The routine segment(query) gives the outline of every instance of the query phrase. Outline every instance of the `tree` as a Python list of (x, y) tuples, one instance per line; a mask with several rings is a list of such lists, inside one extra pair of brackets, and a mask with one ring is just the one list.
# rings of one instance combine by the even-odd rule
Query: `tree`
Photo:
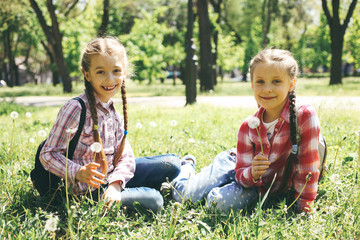
[(342, 54), (344, 41), (344, 37), (347, 27), (356, 5), (357, 0), (352, 0), (350, 4), (343, 24), (340, 23), (339, 9), (340, 5), (340, 0), (332, 0), (332, 17), (328, 7), (327, 0), (322, 0), (322, 7), (328, 23), (330, 29), (331, 43), (331, 51), (332, 55), (331, 60), (331, 68), (330, 85), (338, 84), (342, 84)]
[(103, 3), (103, 9), (102, 22), (100, 26), (97, 34), (99, 37), (104, 36), (107, 34), (107, 29), (109, 21), (109, 10), (110, 0), (104, 0)]
[(197, 60), (195, 53), (196, 51), (195, 46), (193, 43), (193, 27), (194, 21), (193, 2), (192, 0), (188, 0), (188, 4), (187, 29), (185, 43), (185, 49), (186, 53), (185, 66), (184, 79), (186, 86), (186, 105), (195, 103), (196, 101), (197, 90), (196, 89), (196, 70), (197, 64), (196, 60)]
[(65, 60), (63, 52), (62, 41), (62, 34), (60, 31), (59, 24), (56, 13), (56, 9), (52, 1), (53, 0), (46, 0), (46, 5), (51, 21), (51, 26), (48, 25), (42, 11), (35, 0), (29, 0), (32, 7), (36, 15), (46, 37), (47, 41), (46, 43), (48, 50), (56, 64), (57, 69), (62, 79), (63, 85), (63, 92), (72, 92), (72, 85), (71, 80)]
[(199, 25), (199, 31), (200, 53), (200, 68), (199, 72), (200, 84), (200, 91), (208, 91), (214, 89), (214, 84), (212, 80), (212, 57), (211, 36), (211, 32), (209, 16), (208, 9), (208, 0), (197, 0), (197, 6)]

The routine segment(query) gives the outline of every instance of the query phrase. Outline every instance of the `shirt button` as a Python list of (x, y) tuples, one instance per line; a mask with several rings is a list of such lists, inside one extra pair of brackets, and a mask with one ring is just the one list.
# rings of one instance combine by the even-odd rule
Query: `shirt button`
[(278, 130), (278, 128), (275, 128), (276, 133)]

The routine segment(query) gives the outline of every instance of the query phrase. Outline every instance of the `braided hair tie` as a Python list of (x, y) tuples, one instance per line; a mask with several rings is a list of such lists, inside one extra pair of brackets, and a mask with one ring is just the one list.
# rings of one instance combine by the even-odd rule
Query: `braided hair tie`
[(295, 155), (297, 154), (298, 150), (298, 145), (297, 144), (293, 144), (292, 147), (291, 153)]

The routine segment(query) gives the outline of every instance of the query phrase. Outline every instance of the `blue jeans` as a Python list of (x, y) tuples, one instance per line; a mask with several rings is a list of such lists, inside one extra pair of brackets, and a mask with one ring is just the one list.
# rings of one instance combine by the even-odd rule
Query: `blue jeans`
[(133, 178), (127, 183), (125, 188), (122, 192), (122, 205), (132, 208), (134, 202), (138, 202), (143, 207), (151, 210), (155, 213), (161, 209), (163, 205), (163, 198), (159, 191), (161, 184), (167, 181), (171, 181), (179, 174), (181, 165), (179, 157), (173, 154), (166, 154), (157, 156), (136, 158), (135, 160), (136, 164), (136, 169)]
[(212, 164), (202, 169), (199, 173), (195, 174), (195, 167), (192, 163), (188, 162), (181, 166), (181, 173), (174, 179), (172, 183), (175, 189), (173, 191), (173, 198), (179, 202), (186, 200), (193, 202), (205, 199), (209, 207), (214, 205), (215, 207), (224, 211), (228, 211), (230, 208), (235, 209), (242, 209), (251, 204), (256, 199), (257, 193), (256, 188), (247, 189), (243, 187), (235, 181), (235, 155), (233, 150), (229, 150), (221, 153), (216, 156)]

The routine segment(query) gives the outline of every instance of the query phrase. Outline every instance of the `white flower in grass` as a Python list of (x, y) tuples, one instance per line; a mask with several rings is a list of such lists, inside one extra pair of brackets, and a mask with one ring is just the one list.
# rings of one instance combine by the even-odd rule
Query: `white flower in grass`
[(174, 127), (178, 125), (176, 124), (178, 124), (176, 120), (171, 120), (170, 122), (170, 126)]
[(45, 227), (45, 231), (51, 232), (55, 232), (57, 230), (58, 218), (57, 216), (53, 217), (52, 215), (50, 218), (46, 220)]
[(342, 183), (341, 182), (339, 174), (332, 174), (334, 175), (330, 176), (330, 181), (338, 185), (338, 184)]
[(31, 118), (32, 116), (31, 112), (26, 112), (25, 116), (28, 118)]
[(65, 130), (67, 131), (65, 132), (70, 133), (76, 133), (77, 129), (78, 128), (69, 128)]
[(39, 136), (43, 138), (45, 138), (47, 134), (45, 130), (40, 130), (38, 133)]
[(136, 128), (140, 129), (144, 126), (139, 122), (137, 123), (136, 124)]
[(154, 123), (153, 121), (149, 123), (151, 127), (155, 127), (153, 128), (157, 127), (157, 125), (155, 121)]
[(98, 142), (96, 142), (92, 144), (90, 148), (92, 149), (90, 150), (96, 153), (99, 153), (101, 151), (102, 147), (102, 145)]
[(194, 138), (191, 138), (187, 141), (190, 143), (195, 143), (196, 142)]
[(13, 119), (15, 119), (19, 117), (19, 116), (18, 112), (14, 111), (10, 113), (10, 117)]
[(259, 118), (253, 116), (251, 117), (250, 117), (248, 121), (248, 125), (251, 129), (255, 129), (256, 128), (260, 125), (260, 121)]
[(34, 138), (30, 138), (29, 141), (31, 143), (35, 143), (35, 139)]

